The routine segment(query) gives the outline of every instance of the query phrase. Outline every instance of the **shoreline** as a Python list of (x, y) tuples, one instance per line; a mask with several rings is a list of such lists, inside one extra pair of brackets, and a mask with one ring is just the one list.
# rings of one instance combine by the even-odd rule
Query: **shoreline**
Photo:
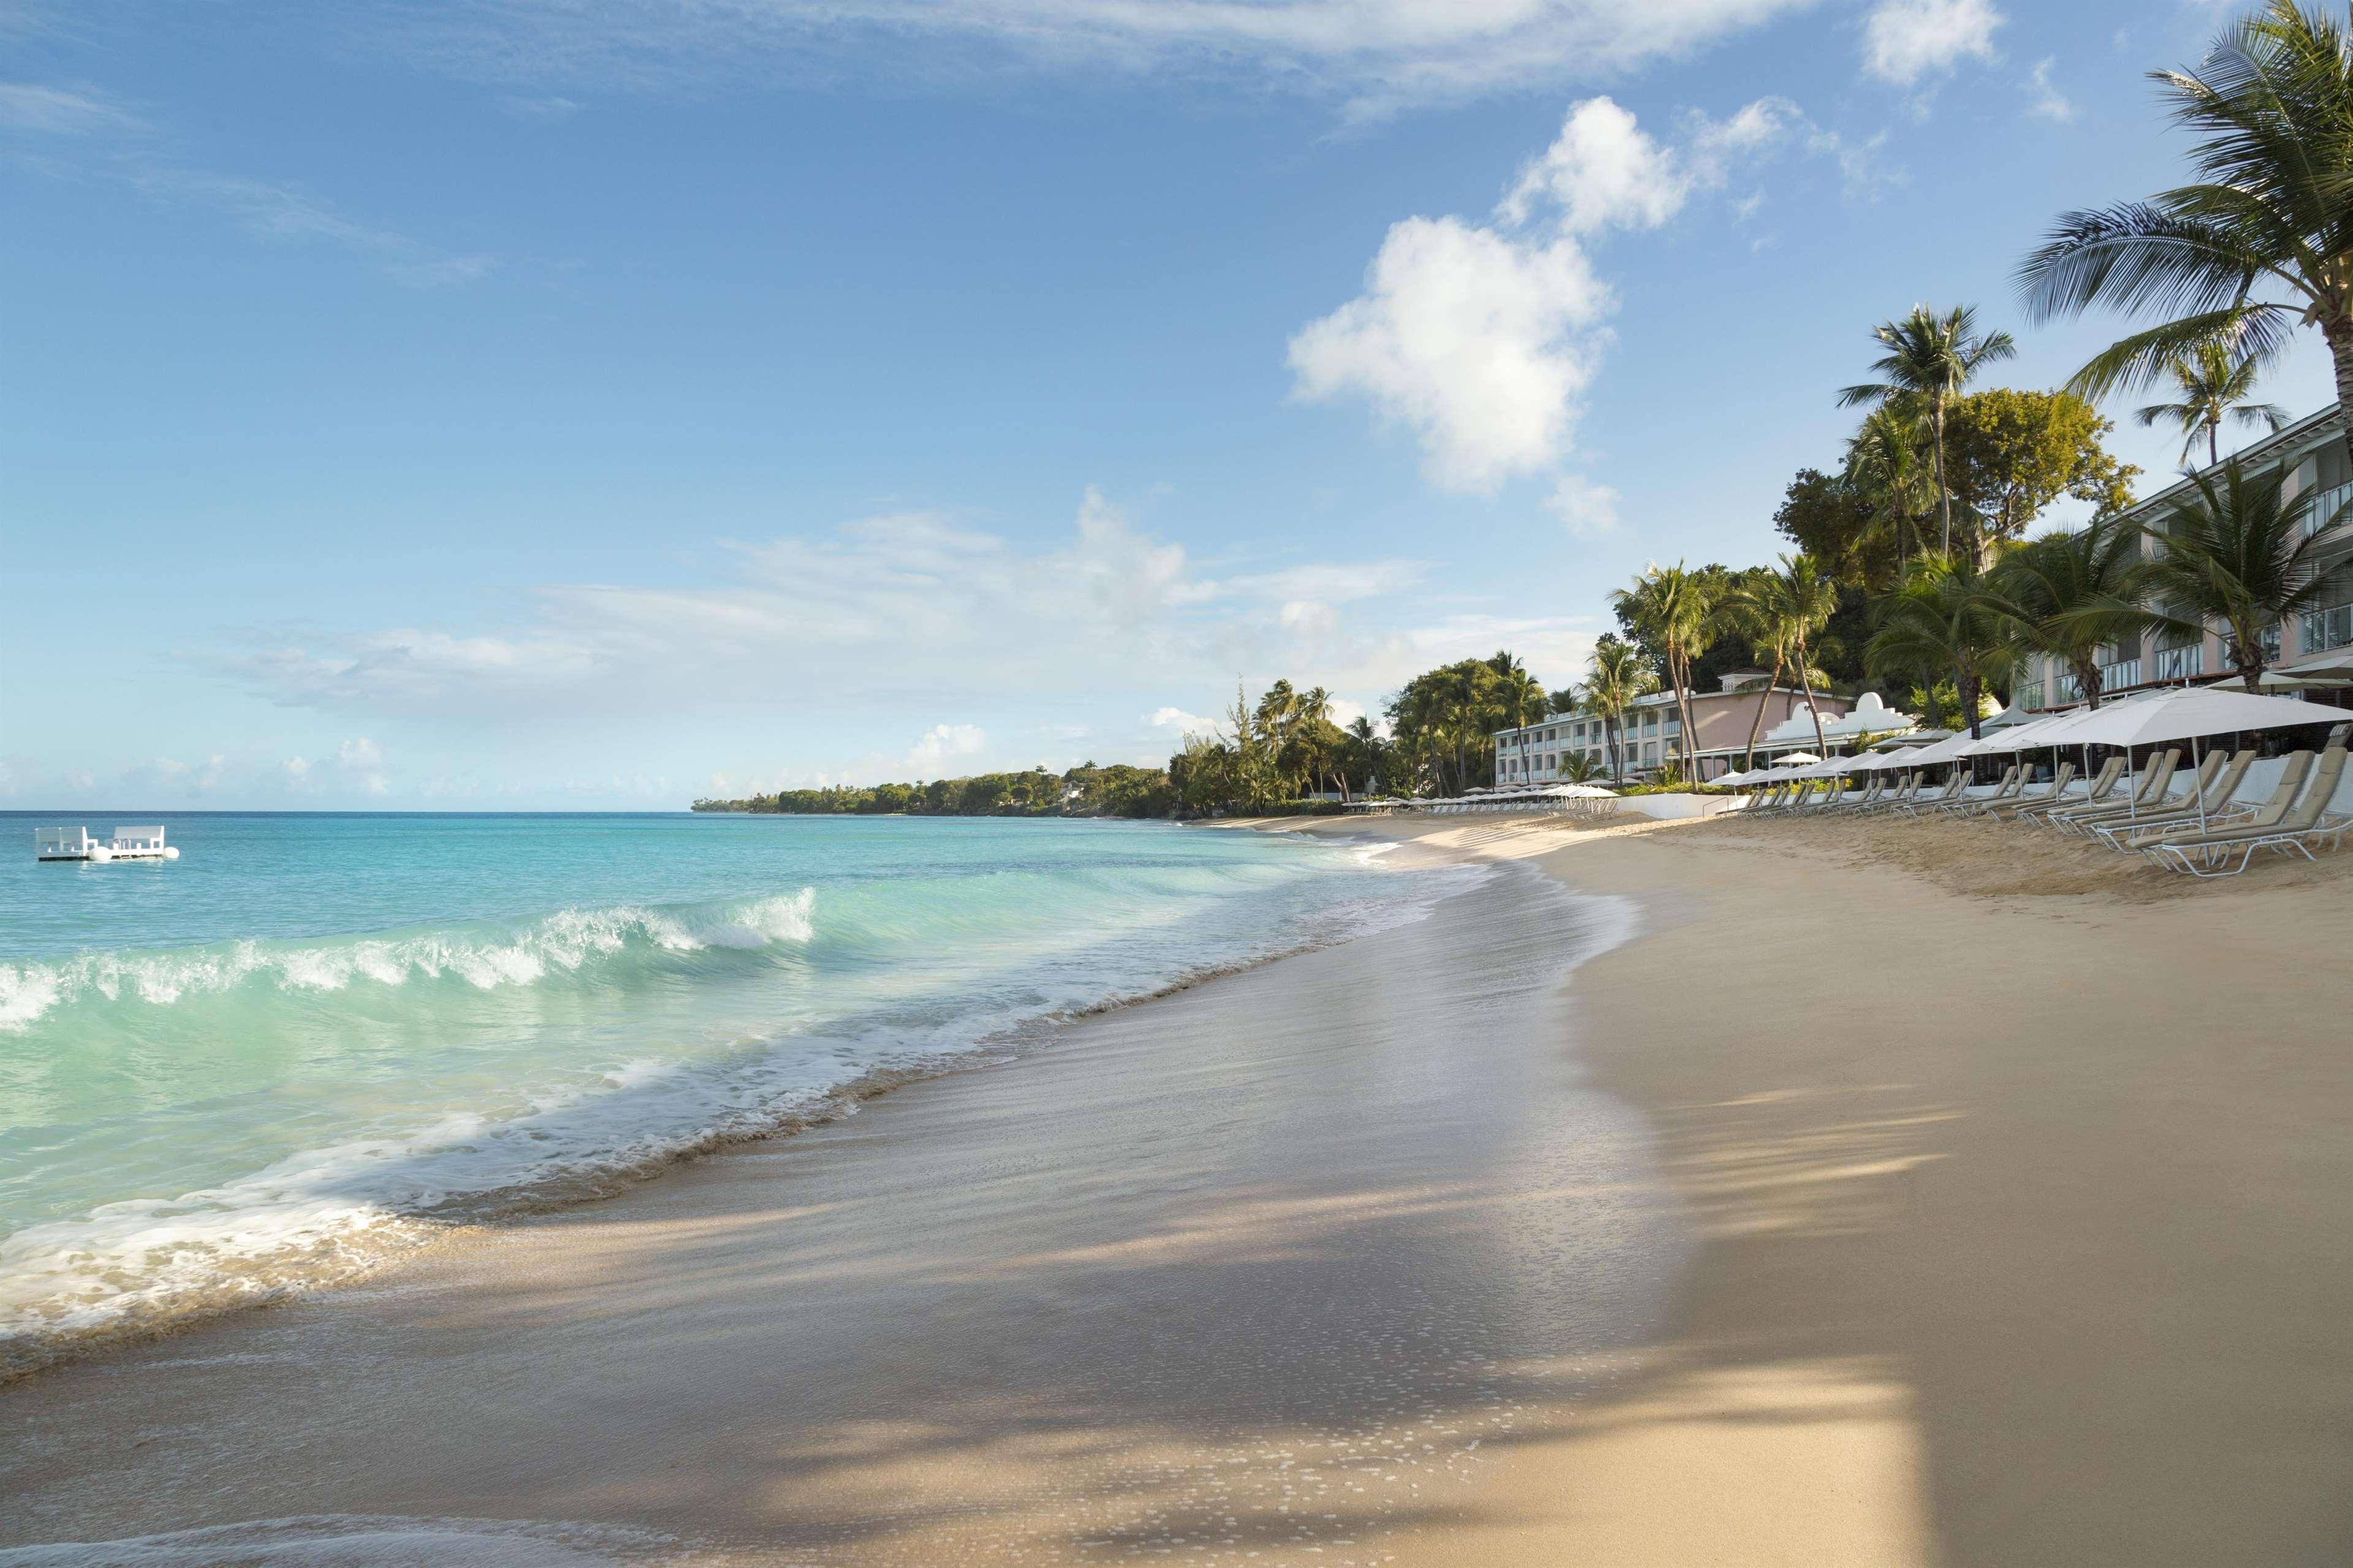
[(1647, 1177), (1641, 1127), (1558, 1057), (1562, 974), (1609, 931), (1611, 907), (1509, 873), (1410, 923), (1230, 974), (1071, 1025), (1046, 1049), (894, 1092), (830, 1127), (724, 1151), (606, 1202), (464, 1237), (367, 1282), (69, 1365), (0, 1392), (13, 1426), (0, 1441), (1, 1545), (248, 1527), (298, 1516), (377, 1520), (409, 1542), (451, 1521), (496, 1517), (591, 1543), (589, 1561), (640, 1559), (613, 1531), (664, 1539), (651, 1561), (943, 1562), (1026, 1551), (1078, 1563), (1168, 1547), (1180, 1561), (1227, 1561), (1219, 1528), (1274, 1561), (1369, 1563), (1439, 1499), (1459, 1507), (1515, 1432), (1599, 1388), (1658, 1310), (1682, 1244), (1674, 1207)]
[[(22, 1502), (0, 1542), (106, 1539), (311, 1515), (330, 1533), (364, 1516), (404, 1551), (440, 1531), (564, 1542), (564, 1563), (1246, 1562), (1261, 1563), (2267, 1563), (2342, 1561), (2353, 1358), (2340, 1329), (2353, 1217), (2353, 1073), (2339, 1043), (2353, 989), (2331, 931), (2349, 886), (2336, 862), (2217, 887), (2137, 881), (2109, 862), (2070, 863), (2004, 829), (1824, 834), (1830, 824), (1649, 823), (1597, 829), (1502, 817), (1218, 823), (1522, 864), (1419, 923), (1260, 966), (1079, 1023), (1037, 1056), (917, 1083), (828, 1128), (720, 1152), (600, 1205), (530, 1220), (328, 1300), (249, 1315), (1, 1389), (0, 1483)], [(1635, 900), (1640, 933), (1613, 942), (1530, 910), (1599, 912), (1591, 898)]]
[[(489, 1238), (512, 1222), (608, 1202), (679, 1169), (739, 1147), (797, 1136), (856, 1115), (863, 1105), (894, 1091), (984, 1068), (1052, 1043), (1060, 1031), (1089, 1019), (1142, 1005), (1214, 981), (1356, 940), (1365, 931), (1342, 931), (1281, 946), (1241, 959), (1207, 963), (1148, 989), (1042, 1014), (925, 1059), (876, 1064), (807, 1100), (777, 1108), (757, 1125), (722, 1125), (658, 1152), (494, 1190), (459, 1194), (422, 1208), (391, 1212), (367, 1228), (338, 1237), (328, 1253), (318, 1240), (237, 1258), (239, 1268), (211, 1285), (118, 1310), (64, 1337), (52, 1334), (27, 1341), (0, 1337), (0, 1392), (27, 1377), (194, 1332), (244, 1312), (271, 1310), (360, 1285), (455, 1242)], [(1430, 865), (1473, 864), (1468, 858), (1431, 856)]]

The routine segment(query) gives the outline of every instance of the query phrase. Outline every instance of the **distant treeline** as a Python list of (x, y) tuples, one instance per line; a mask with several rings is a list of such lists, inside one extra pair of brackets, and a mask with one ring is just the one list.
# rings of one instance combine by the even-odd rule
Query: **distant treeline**
[(893, 815), (1115, 817), (1166, 817), (1177, 811), (1177, 796), (1165, 770), (1088, 763), (1059, 774), (1044, 769), (914, 783), (787, 791), (735, 800), (698, 799), (694, 811), (806, 815)]

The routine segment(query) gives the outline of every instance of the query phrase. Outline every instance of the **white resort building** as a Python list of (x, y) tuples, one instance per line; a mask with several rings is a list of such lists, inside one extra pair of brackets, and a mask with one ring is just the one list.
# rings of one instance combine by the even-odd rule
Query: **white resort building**
[[(1764, 714), (1755, 752), (1759, 766), (1790, 752), (1914, 729), (1914, 717), (1886, 709), (1875, 692), (1852, 700), (1817, 690), (1810, 709), (1801, 689), (1777, 686), (1766, 691), (1767, 671), (1740, 669), (1722, 676), (1720, 690), (1689, 694), (1694, 726), (1694, 767), (1702, 783), (1741, 766), (1762, 700)], [(1607, 776), (1611, 767), (1610, 743), (1602, 719), (1558, 715), (1537, 724), (1495, 732), (1498, 786), (1558, 782), (1570, 759), (1581, 753), (1595, 772)], [(1672, 694), (1661, 691), (1630, 703), (1617, 739), (1620, 766), (1629, 778), (1650, 776), (1680, 755), (1681, 722)], [(1821, 736), (1816, 737), (1815, 709), (1820, 712)]]

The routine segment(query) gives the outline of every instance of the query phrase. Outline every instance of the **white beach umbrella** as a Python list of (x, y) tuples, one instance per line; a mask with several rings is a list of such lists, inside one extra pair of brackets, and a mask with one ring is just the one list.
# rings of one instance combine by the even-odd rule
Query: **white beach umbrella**
[(1802, 752), (1793, 752), (1775, 760), (1771, 766), (1776, 769), (1781, 769), (1811, 765), (1822, 760), (1814, 754)]
[[(2143, 700), (2114, 704), (2087, 718), (2070, 731), (2069, 743), (2098, 743), (2126, 748), (2185, 740), (2192, 742), (2193, 762), (2197, 760), (2198, 742), (2207, 736), (2346, 721), (2347, 710), (2288, 697), (2263, 695), (2218, 687), (2172, 688)], [(2202, 792), (2194, 791), (2202, 825), (2205, 808)]]
[(2353, 682), (2353, 648), (2348, 648), (2319, 659), (2285, 669), (2267, 669), (2261, 678), (2261, 683), (2266, 689), (2301, 689), (2320, 687), (2336, 687)]

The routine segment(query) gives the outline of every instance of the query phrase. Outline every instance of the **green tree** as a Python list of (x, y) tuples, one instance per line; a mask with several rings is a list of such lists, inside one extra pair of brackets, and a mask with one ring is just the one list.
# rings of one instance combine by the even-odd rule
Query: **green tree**
[(2320, 534), (2348, 515), (2345, 506), (2326, 519), (2314, 516), (2315, 494), (2284, 495), (2289, 474), (2281, 468), (2250, 474), (2233, 458), (2215, 471), (2191, 477), (2192, 494), (2172, 503), (2155, 533), (2158, 552), (2146, 573), (2145, 587), (2158, 608), (2148, 618), (2156, 626), (2185, 636), (2202, 636), (2208, 623), (2219, 623), (2229, 660), (2250, 692), (2259, 691), (2262, 674), (2270, 662), (2270, 637), (2285, 617), (2312, 607), (2324, 590), (2319, 558)]
[(1613, 779), (1625, 778), (1620, 742), (1627, 709), (1635, 700), (1656, 689), (1657, 680), (1634, 647), (1607, 633), (1599, 638), (1588, 663), (1588, 674), (1578, 691), (1578, 710), (1602, 721)]
[(1988, 688), (2005, 679), (2016, 658), (2015, 647), (2006, 637), (1986, 582), (1970, 563), (1932, 554), (1915, 563), (1903, 586), (1876, 605), (1878, 627), (1866, 648), (1866, 662), (1874, 671), (1915, 675), (1927, 686), (1949, 675), (1973, 736), (1980, 735), (1980, 700)]
[(1909, 399), (1895, 399), (1872, 410), (1850, 443), (1844, 474), (1848, 505), (1863, 509), (1867, 521), (1855, 533), (1849, 560), (1826, 554), (1815, 557), (1833, 577), (1883, 587), (1900, 576), (1919, 540), (1920, 525), (1936, 493), (1932, 458), (1922, 450), (1923, 425)]
[(2138, 640), (2151, 617), (2137, 605), (2147, 573), (2139, 530), (2117, 520), (2101, 517), (2080, 529), (2043, 535), (2005, 553), (1988, 584), (1989, 604), (2009, 640), (2015, 660), (2039, 655), (2053, 658), (2072, 668), (2091, 708), (2097, 710), (2102, 695), (2101, 651), (2109, 645)]
[(1840, 603), (1836, 584), (1820, 573), (1810, 555), (1781, 555), (1779, 571), (1762, 571), (1732, 604), (1731, 612), (1736, 623), (1745, 628), (1760, 653), (1772, 660), (1772, 674), (1759, 698), (1744, 761), (1744, 770), (1755, 767), (1754, 752), (1771, 691), (1786, 668), (1797, 670), (1812, 715), (1819, 754), (1828, 754), (1813, 683), (1816, 677), (1810, 644), (1830, 622)]
[(1969, 546), (1978, 572), (1989, 571), (1998, 544), (2017, 540), (2054, 502), (2063, 496), (2092, 504), (2096, 513), (2120, 511), (2133, 504), (2132, 482), (2140, 470), (2114, 459), (2102, 444), (2114, 426), (2075, 395), (2000, 388), (1957, 398), (1947, 414), (1948, 477), (1970, 531)]
[(2253, 354), (2236, 351), (2230, 342), (2217, 340), (2201, 342), (2168, 363), (2165, 373), (2173, 382), (2177, 402), (2146, 405), (2136, 413), (2138, 423), (2147, 428), (2169, 422), (2185, 435), (2180, 461), (2186, 466), (2200, 433), (2208, 439), (2210, 466), (2219, 461), (2219, 429), (2227, 416), (2243, 426), (2265, 425), (2274, 435), (2287, 423), (2287, 412), (2278, 405), (2253, 402), (2253, 393), (2263, 366)]
[(2068, 384), (2089, 398), (2153, 383), (2183, 356), (2219, 341), (2265, 364), (2282, 353), (2298, 325), (2317, 326), (2332, 355), (2340, 407), (2353, 393), (2353, 60), (2343, 26), (2291, 0), (2274, 0), (2219, 35), (2200, 69), (2149, 72), (2174, 123), (2191, 134), (2193, 183), (2115, 206), (2066, 213), (2020, 268), (2019, 279), (2031, 320), (2040, 322), (2101, 306), (2161, 320), (2095, 355)]
[(1985, 364), (2015, 357), (2016, 345), (2007, 331), (1978, 332), (1974, 306), (1958, 307), (1940, 315), (1925, 305), (1917, 305), (1900, 321), (1883, 322), (1872, 334), (1886, 352), (1870, 366), (1881, 379), (1843, 388), (1839, 400), (1844, 406), (1915, 399), (1926, 407), (1931, 434), (1935, 481), (1942, 519), (1942, 552), (1951, 553), (1952, 492), (1947, 458), (1946, 426), (1949, 405)]
[(1630, 589), (1612, 590), (1610, 601), (1662, 653), (1679, 721), (1678, 747), (1688, 764), (1694, 728), (1688, 697), (1688, 683), (1692, 656), (1713, 639), (1719, 627), (1715, 614), (1723, 584), (1692, 572), (1680, 562), (1671, 568), (1651, 564)]

